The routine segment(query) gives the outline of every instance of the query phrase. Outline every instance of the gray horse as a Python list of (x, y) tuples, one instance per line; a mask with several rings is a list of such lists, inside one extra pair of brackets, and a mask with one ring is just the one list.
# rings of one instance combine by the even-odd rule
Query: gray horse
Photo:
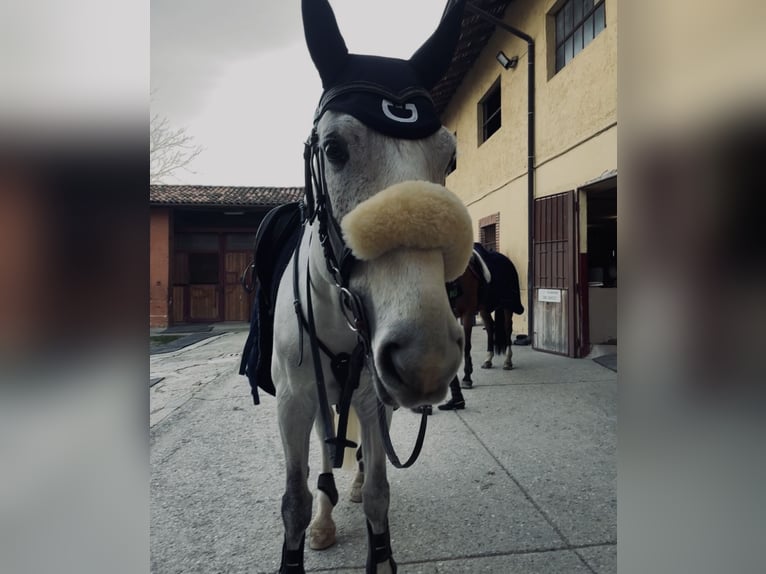
[[(302, 12), (307, 45), (325, 87), (305, 153), (307, 179), (305, 220), (298, 246), (280, 281), (276, 299), (271, 373), (276, 389), (279, 423), (286, 461), (286, 486), (282, 506), (285, 535), (280, 573), (303, 572), (303, 545), (311, 517), (312, 496), (307, 484), (310, 435), (313, 425), (328, 435), (327, 406), (342, 403), (344, 378), (352, 367), (338, 368), (339, 356), (359, 358), (358, 385), (350, 400), (359, 418), (366, 470), (362, 494), (368, 534), (367, 572), (379, 574), (396, 572), (388, 529), (389, 488), (379, 409), (390, 419), (394, 406), (412, 407), (441, 401), (460, 364), (465, 340), (451, 311), (444, 283), (462, 274), (472, 251), (472, 224), (466, 209), (457, 197), (443, 187), (445, 171), (455, 152), (455, 138), (442, 126), (427, 92), (447, 70), (459, 34), (464, 2), (451, 2), (437, 30), (409, 60), (349, 54), (327, 0), (302, 0)], [(337, 496), (320, 482), (319, 507), (331, 507)], [(330, 446), (323, 441), (323, 476), (332, 471)], [(316, 529), (335, 532), (334, 525), (314, 524)]]

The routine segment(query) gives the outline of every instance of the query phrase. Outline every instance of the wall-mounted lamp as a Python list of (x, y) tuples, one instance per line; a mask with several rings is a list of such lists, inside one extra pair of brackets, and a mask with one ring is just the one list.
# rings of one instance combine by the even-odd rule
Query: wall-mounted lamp
[(512, 69), (516, 67), (518, 63), (518, 56), (514, 56), (510, 59), (505, 55), (503, 51), (499, 51), (496, 56), (497, 60), (504, 69)]

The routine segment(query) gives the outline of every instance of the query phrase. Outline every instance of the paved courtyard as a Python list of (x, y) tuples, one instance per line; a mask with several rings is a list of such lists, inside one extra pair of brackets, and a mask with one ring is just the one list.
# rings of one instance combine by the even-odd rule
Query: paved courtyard
[[(514, 370), (502, 371), (498, 359), (493, 370), (476, 369), (473, 389), (464, 391), (467, 409), (454, 412), (433, 411), (422, 455), (412, 468), (400, 471), (388, 465), (391, 490), (390, 524), (393, 551), (401, 573), (496, 573), (501, 574), (616, 573), (616, 442), (617, 374), (589, 359), (570, 359), (534, 351), (528, 347), (514, 347)], [(285, 476), (273, 397), (262, 395), (262, 405), (253, 406), (246, 379), (237, 374), (245, 331), (218, 334), (181, 350), (151, 356), (150, 424), (151, 428), (151, 560), (153, 573), (273, 573), (278, 569), (282, 538), (280, 507)], [(306, 569), (311, 572), (364, 573), (366, 537), (362, 507), (346, 499), (353, 472), (342, 470), (335, 473), (341, 498), (334, 515), (338, 530), (338, 545), (322, 552), (306, 550)], [(403, 408), (394, 414), (392, 438), (397, 449), (409, 453), (420, 417)], [(473, 335), (474, 363), (480, 365), (485, 333), (478, 327)], [(319, 462), (315, 440), (312, 449), (310, 485), (315, 485)]]

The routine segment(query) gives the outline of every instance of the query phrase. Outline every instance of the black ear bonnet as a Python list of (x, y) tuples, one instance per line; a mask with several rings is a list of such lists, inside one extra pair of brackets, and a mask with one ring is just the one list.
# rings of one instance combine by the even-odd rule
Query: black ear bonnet
[(450, 64), (460, 32), (464, 0), (453, 2), (448, 6), (436, 31), (409, 60), (365, 55), (349, 54), (339, 30), (332, 10), (327, 0), (303, 0), (302, 7), (305, 37), (313, 60), (322, 80), (324, 90), (314, 117), (315, 125), (326, 110), (331, 110), (351, 115), (369, 127), (387, 136), (408, 139), (420, 139), (435, 133), (442, 125), (435, 109), (429, 91), (442, 77)]

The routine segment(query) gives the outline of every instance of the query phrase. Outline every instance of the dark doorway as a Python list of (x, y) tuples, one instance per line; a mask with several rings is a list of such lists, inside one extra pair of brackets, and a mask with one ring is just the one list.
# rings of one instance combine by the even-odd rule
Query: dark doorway
[(616, 344), (617, 340), (617, 194), (616, 183), (613, 178), (609, 185), (587, 190), (587, 274), (588, 296), (588, 331), (591, 344)]

